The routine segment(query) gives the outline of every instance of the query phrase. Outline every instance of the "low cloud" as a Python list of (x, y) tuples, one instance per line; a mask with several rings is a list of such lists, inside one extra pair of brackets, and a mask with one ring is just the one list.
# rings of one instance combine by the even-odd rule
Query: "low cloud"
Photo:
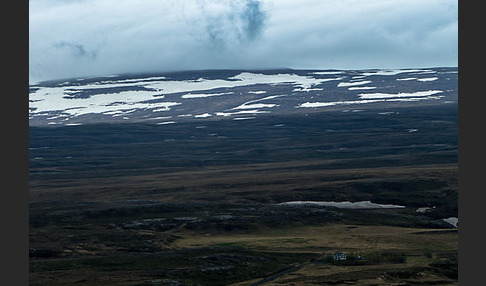
[(362, 1), (358, 0), (329, 1), (311, 0), (146, 0), (142, 1), (122, 0), (29, 0), (29, 73), (31, 82), (51, 79), (124, 73), (226, 68), (244, 69), (259, 68), (339, 68), (343, 69), (448, 66), (457, 65), (457, 0), (432, 0), (428, 1), (410, 0), (383, 1), (373, 0)]

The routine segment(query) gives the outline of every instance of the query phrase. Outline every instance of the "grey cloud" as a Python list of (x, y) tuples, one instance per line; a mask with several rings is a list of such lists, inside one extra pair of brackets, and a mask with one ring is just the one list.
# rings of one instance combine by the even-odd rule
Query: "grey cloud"
[(52, 46), (57, 49), (63, 49), (67, 50), (73, 55), (78, 58), (87, 58), (92, 59), (96, 58), (97, 52), (98, 51), (93, 50), (89, 51), (81, 44), (74, 43), (63, 41), (52, 44), (54, 45)]
[(253, 40), (262, 34), (267, 16), (265, 12), (261, 9), (261, 4), (259, 1), (249, 0), (246, 4), (245, 8), (241, 16), (244, 21), (244, 28), (246, 36), (249, 40)]
[(265, 22), (267, 18), (267, 12), (263, 10), (260, 1), (252, 0), (247, 0), (243, 1), (230, 2), (231, 9), (224, 13), (213, 15), (206, 15), (203, 10), (203, 17), (206, 22), (206, 26), (207, 38), (211, 46), (223, 50), (240, 45), (248, 44), (255, 40), (260, 36), (261, 36), (265, 28)]

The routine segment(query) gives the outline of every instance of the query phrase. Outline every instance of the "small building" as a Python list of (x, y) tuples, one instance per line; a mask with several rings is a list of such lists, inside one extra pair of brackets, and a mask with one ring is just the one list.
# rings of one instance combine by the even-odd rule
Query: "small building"
[(335, 252), (333, 256), (334, 260), (343, 261), (341, 260), (346, 260), (346, 254), (345, 254), (342, 252)]

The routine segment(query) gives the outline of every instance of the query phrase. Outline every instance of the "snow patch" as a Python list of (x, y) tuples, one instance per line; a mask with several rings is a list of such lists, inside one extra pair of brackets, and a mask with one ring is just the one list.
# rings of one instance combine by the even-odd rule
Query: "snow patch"
[(411, 77), (407, 78), (401, 78), (395, 79), (398, 81), (405, 81), (416, 80), (418, 79), (414, 77)]
[(202, 98), (216, 96), (226, 95), (230, 94), (234, 94), (234, 92), (226, 92), (224, 93), (220, 93), (202, 94), (193, 94), (189, 93), (181, 96), (182, 98), (187, 99), (198, 98)]
[(172, 118), (172, 116), (163, 116), (161, 117), (157, 117), (149, 118), (149, 120), (163, 120)]
[(376, 89), (376, 87), (370, 87), (364, 86), (366, 87), (349, 87), (348, 90), (365, 90)]
[(383, 76), (389, 76), (396, 75), (402, 73), (422, 72), (428, 72), (432, 70), (428, 70), (408, 69), (397, 69), (395, 70), (381, 70), (370, 72), (361, 73), (363, 74), (361, 75), (368, 76), (378, 75)]
[(286, 95), (272, 95), (274, 96), (269, 96), (262, 98), (249, 101), (246, 102), (237, 107), (233, 108), (232, 109), (232, 110), (237, 109), (242, 109), (266, 107), (272, 108), (271, 107), (279, 106), (276, 104), (255, 104), (253, 103), (258, 102), (272, 99), (284, 96), (288, 96)]
[(306, 102), (297, 106), (297, 107), (310, 108), (320, 107), (331, 106), (338, 104), (340, 103), (338, 102)]
[(279, 105), (275, 104), (270, 104), (256, 103), (254, 104), (243, 104), (237, 107), (233, 108), (234, 109), (254, 109), (267, 108), (271, 108)]
[(339, 105), (363, 104), (371, 103), (384, 102), (411, 102), (423, 100), (439, 99), (442, 97), (426, 96), (427, 97), (395, 98), (396, 97), (386, 98), (368, 99), (349, 101), (324, 102), (305, 102), (295, 107), (297, 108), (313, 108), (330, 106)]
[(221, 116), (225, 117), (234, 115), (245, 114), (251, 114), (266, 113), (270, 113), (270, 111), (251, 110), (250, 110), (240, 110), (242, 111), (232, 112), (218, 112), (217, 111), (216, 116)]
[(416, 79), (419, 81), (423, 82), (434, 81), (438, 79), (438, 77), (433, 77), (429, 78), (422, 78)]
[(421, 91), (410, 93), (399, 93), (395, 94), (383, 93), (375, 93), (365, 94), (363, 93), (358, 95), (360, 98), (365, 99), (371, 99), (386, 98), (390, 98), (411, 97), (423, 97), (432, 95), (437, 94), (443, 92), (440, 90), (429, 90), (427, 91)]
[[(243, 72), (233, 77), (227, 79), (238, 81), (229, 81), (236, 86), (240, 86), (256, 84), (278, 84), (289, 83), (304, 88), (310, 88), (313, 86), (323, 82), (341, 79), (337, 78), (317, 79), (312, 77), (296, 75), (297, 74), (282, 74), (270, 75), (251, 73), (247, 72)], [(237, 82), (240, 81), (240, 84)]]
[(421, 207), (417, 209), (416, 210), (417, 213), (424, 213), (430, 210), (435, 208), (435, 206), (433, 207)]
[(325, 89), (321, 88), (296, 88), (298, 89), (293, 89), (293, 92), (302, 92), (317, 91), (322, 91)]
[(198, 118), (204, 118), (211, 117), (211, 114), (207, 113), (202, 114), (196, 115), (193, 117)]
[(456, 228), (458, 227), (458, 218), (454, 217), (448, 217), (450, 218), (446, 218), (442, 220), (450, 224)]
[(377, 204), (370, 201), (363, 201), (355, 202), (345, 201), (341, 202), (327, 201), (292, 201), (288, 202), (279, 203), (278, 205), (301, 206), (309, 205), (322, 206), (328, 206), (340, 208), (353, 209), (380, 209), (387, 208), (385, 209), (396, 208), (405, 208), (405, 206), (396, 205), (390, 204)]
[(237, 117), (232, 120), (243, 120), (254, 119), (257, 117)]
[(312, 72), (312, 74), (321, 75), (329, 75), (342, 74), (345, 72), (343, 71), (324, 71), (320, 72)]
[(423, 70), (423, 71), (415, 73), (413, 74), (430, 74), (435, 73), (433, 74), (437, 73), (437, 71), (431, 70)]
[(337, 85), (339, 87), (347, 87), (351, 86), (362, 85), (367, 84), (373, 82), (369, 80), (365, 80), (365, 81), (346, 82), (342, 82)]

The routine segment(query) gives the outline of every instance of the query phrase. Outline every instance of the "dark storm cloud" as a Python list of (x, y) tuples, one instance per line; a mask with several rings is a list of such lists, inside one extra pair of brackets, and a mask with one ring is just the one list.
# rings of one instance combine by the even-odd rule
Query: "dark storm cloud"
[(117, 73), (226, 68), (246, 69), (257, 68), (301, 68), (340, 69), (457, 66), (458, 33), (457, 0), (342, 0), (338, 1), (306, 0), (148, 0), (141, 1), (126, 0), (29, 0), (29, 73), (31, 82), (56, 78), (104, 75)]

